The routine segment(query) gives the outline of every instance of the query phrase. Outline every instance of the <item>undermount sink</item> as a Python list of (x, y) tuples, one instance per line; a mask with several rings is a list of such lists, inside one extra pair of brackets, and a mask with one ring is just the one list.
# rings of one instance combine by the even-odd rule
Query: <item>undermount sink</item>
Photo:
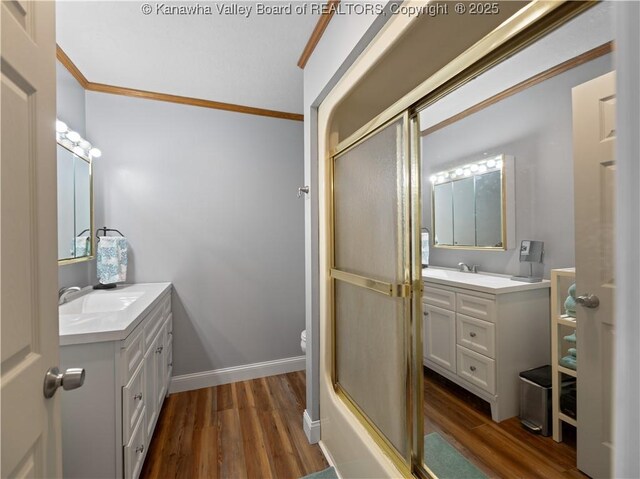
[(141, 292), (133, 292), (117, 291), (115, 292), (97, 292), (83, 295), (64, 304), (59, 307), (59, 313), (64, 314), (100, 313), (121, 311), (129, 307), (145, 293)]

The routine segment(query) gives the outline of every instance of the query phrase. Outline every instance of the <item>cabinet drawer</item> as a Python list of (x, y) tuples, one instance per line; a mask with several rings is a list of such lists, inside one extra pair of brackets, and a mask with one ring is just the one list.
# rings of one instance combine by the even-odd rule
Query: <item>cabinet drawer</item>
[(424, 302), (431, 305), (450, 310), (455, 310), (456, 303), (455, 298), (455, 292), (429, 286), (424, 286), (423, 301)]
[(147, 447), (147, 442), (145, 437), (144, 418), (144, 409), (142, 416), (134, 428), (130, 441), (124, 448), (124, 463), (125, 479), (137, 479), (141, 471)]
[(126, 444), (129, 440), (133, 432), (135, 426), (141, 417), (145, 403), (145, 371), (144, 364), (141, 363), (128, 384), (122, 388), (122, 401), (123, 443)]
[(457, 313), (457, 344), (489, 357), (495, 359), (495, 325), (492, 323)]
[(165, 297), (162, 302), (163, 312), (163, 318), (167, 318), (170, 315), (171, 311), (171, 292), (169, 292)]
[(162, 326), (163, 322), (163, 307), (162, 303), (155, 306), (152, 311), (144, 320), (144, 332), (145, 336), (144, 351), (146, 352), (153, 342), (155, 337)]
[(458, 292), (457, 297), (457, 312), (465, 315), (492, 322), (495, 322), (495, 301), (492, 300), (464, 294)]
[(124, 348), (121, 355), (123, 363), (123, 384), (128, 384), (130, 379), (131, 379), (143, 360), (144, 354), (143, 346), (144, 340), (143, 330), (140, 330), (132, 334), (136, 334), (127, 347)]
[(166, 342), (168, 343), (172, 342), (173, 336), (173, 330), (172, 315), (170, 312), (167, 320), (165, 324), (166, 338)]
[(458, 345), (457, 348), (457, 372), (458, 376), (491, 394), (495, 394), (495, 361), (487, 357)]

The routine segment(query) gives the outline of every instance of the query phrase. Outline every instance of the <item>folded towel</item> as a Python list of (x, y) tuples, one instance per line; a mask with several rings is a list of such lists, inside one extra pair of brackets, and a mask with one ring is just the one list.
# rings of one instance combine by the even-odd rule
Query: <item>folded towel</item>
[(128, 262), (127, 250), (128, 244), (126, 238), (122, 237), (111, 237), (103, 236), (98, 243), (97, 254), (97, 272), (99, 282), (103, 284), (109, 284), (126, 281), (127, 264)]
[(569, 342), (574, 343), (576, 342), (576, 335), (575, 330), (573, 333), (567, 336), (564, 336), (564, 340)]
[(72, 257), (78, 258), (80, 257), (89, 256), (91, 251), (90, 242), (90, 236), (81, 236), (79, 237), (75, 237), (74, 240), (71, 253), (72, 253)]
[(559, 364), (564, 367), (569, 368), (567, 369), (577, 370), (577, 361), (575, 357), (570, 355), (564, 357), (559, 360)]
[(576, 348), (569, 348), (568, 351), (571, 356), (576, 357), (577, 357), (577, 352)]
[(571, 317), (576, 317), (576, 303), (575, 301), (576, 287), (575, 283), (569, 287), (568, 292), (569, 296), (566, 299), (564, 305), (566, 314)]

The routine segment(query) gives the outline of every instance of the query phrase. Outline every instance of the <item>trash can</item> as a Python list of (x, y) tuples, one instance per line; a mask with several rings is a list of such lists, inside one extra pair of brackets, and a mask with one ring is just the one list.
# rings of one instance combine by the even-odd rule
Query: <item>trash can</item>
[(524, 371), (519, 374), (520, 378), (520, 421), (524, 427), (533, 432), (546, 436), (551, 435), (552, 431), (551, 396), (552, 386), (552, 370), (550, 365), (544, 366)]

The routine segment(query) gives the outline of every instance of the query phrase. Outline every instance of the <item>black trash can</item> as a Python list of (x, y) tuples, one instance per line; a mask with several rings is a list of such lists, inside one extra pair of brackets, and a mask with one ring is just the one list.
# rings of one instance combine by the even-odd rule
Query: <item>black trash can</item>
[(551, 393), (552, 389), (552, 370), (550, 365), (544, 366), (524, 371), (519, 374), (520, 378), (520, 419), (523, 426), (533, 432), (546, 436), (551, 435), (552, 431)]

